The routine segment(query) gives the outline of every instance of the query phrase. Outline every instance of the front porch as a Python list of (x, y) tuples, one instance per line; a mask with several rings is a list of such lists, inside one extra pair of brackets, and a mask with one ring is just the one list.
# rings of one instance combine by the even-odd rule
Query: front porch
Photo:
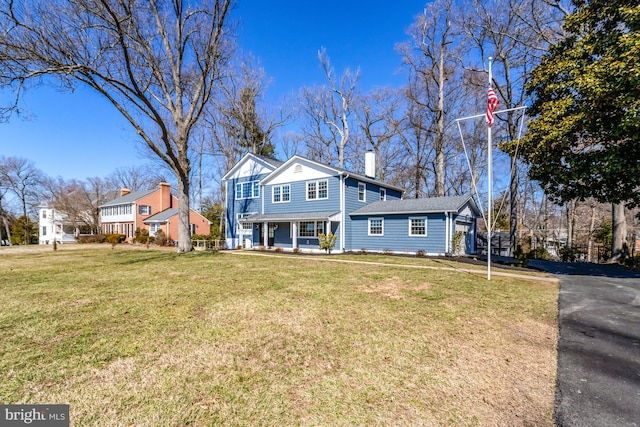
[(299, 250), (320, 252), (318, 235), (330, 232), (338, 236), (334, 251), (339, 251), (341, 247), (340, 231), (341, 232), (339, 212), (311, 212), (309, 213), (267, 214), (258, 214), (250, 216), (241, 220), (239, 234), (241, 245), (244, 249), (262, 248), (267, 249), (279, 249), (292, 251)]

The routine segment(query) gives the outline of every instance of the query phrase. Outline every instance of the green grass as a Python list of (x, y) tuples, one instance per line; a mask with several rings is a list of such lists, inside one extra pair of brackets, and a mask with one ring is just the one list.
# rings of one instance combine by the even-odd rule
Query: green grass
[[(263, 257), (248, 255), (197, 253), (178, 255), (168, 251), (111, 249), (107, 247), (63, 249), (55, 252), (0, 253), (0, 354), (0, 403), (69, 403), (73, 425), (478, 425), (552, 425), (556, 354), (557, 285), (546, 282), (496, 277), (489, 282), (481, 275), (435, 270), (316, 261), (296, 256)], [(366, 255), (356, 259), (395, 264), (399, 258)], [(433, 261), (410, 259), (409, 264)]]

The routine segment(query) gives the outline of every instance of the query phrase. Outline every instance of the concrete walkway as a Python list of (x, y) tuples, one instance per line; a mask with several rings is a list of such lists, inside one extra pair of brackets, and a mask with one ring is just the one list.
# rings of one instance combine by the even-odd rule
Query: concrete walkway
[[(295, 255), (277, 254), (266, 252), (244, 251), (232, 250), (234, 251), (222, 251), (221, 253), (240, 255), (269, 257), (290, 258), (298, 260), (304, 259), (316, 262), (324, 262), (345, 263), (369, 265), (407, 268), (416, 269), (439, 270), (467, 273), (487, 276), (487, 270), (478, 268), (465, 268), (438, 266), (431, 266), (411, 264), (393, 263), (386, 263), (339, 258), (335, 256), (315, 256)], [(558, 279), (554, 277), (539, 275), (541, 274), (522, 274), (499, 271), (492, 269), (491, 276), (508, 277), (529, 280), (544, 281), (557, 283)], [(453, 262), (459, 261), (455, 258), (449, 260)], [(497, 264), (495, 268), (501, 268)]]
[(640, 275), (611, 266), (575, 263), (570, 264), (536, 261), (531, 261), (529, 265), (554, 274), (560, 279), (558, 365), (555, 410), (555, 418), (557, 426), (617, 426), (640, 426)]

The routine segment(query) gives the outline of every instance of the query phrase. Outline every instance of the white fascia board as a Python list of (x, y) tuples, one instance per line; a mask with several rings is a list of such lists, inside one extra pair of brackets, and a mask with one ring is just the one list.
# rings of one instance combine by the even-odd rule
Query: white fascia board
[[(223, 182), (233, 178), (237, 178), (246, 176), (257, 175), (272, 172), (274, 167), (251, 153), (248, 153), (222, 177)], [(249, 164), (251, 160), (257, 165), (253, 167)]]
[[(292, 182), (326, 178), (333, 176), (338, 176), (342, 173), (336, 169), (296, 155), (283, 164), (262, 180), (260, 185), (273, 185)], [(301, 166), (301, 172), (295, 172), (297, 166)]]

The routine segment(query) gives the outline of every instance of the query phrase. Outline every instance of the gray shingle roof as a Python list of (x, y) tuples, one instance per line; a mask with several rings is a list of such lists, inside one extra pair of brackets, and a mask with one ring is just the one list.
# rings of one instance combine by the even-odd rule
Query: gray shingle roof
[(112, 206), (117, 205), (132, 203), (139, 199), (148, 195), (158, 190), (156, 189), (151, 189), (153, 190), (139, 191), (132, 192), (124, 196), (116, 198), (104, 204), (100, 205), (100, 207)]
[(284, 162), (275, 159), (260, 155), (255, 154), (253, 155), (267, 163), (276, 168), (282, 165), (283, 163)]
[(161, 222), (161, 223), (165, 222), (172, 217), (178, 215), (179, 208), (169, 208), (162, 211), (143, 220), (144, 223), (157, 222)]
[(437, 213), (438, 212), (458, 212), (471, 197), (469, 196), (453, 196), (451, 197), (439, 197), (415, 199), (410, 199), (383, 201), (378, 201), (367, 205), (350, 213), (350, 215), (399, 214)]
[(272, 214), (255, 214), (242, 219), (242, 221), (249, 222), (256, 222), (269, 221), (274, 222), (278, 221), (321, 220), (325, 220), (340, 213), (339, 211), (321, 211), (319, 212), (276, 213)]

